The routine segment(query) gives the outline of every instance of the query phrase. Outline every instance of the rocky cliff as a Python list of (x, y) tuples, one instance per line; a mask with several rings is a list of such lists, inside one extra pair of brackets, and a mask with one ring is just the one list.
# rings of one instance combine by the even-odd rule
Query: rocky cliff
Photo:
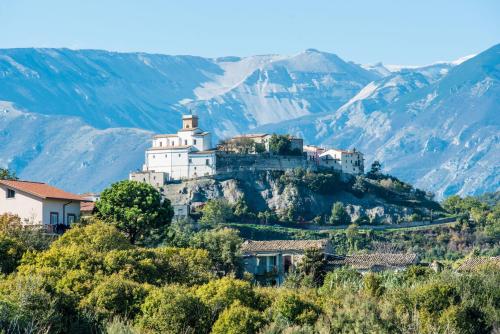
[(175, 204), (189, 204), (196, 206), (211, 199), (224, 198), (234, 205), (242, 197), (252, 212), (261, 212), (270, 211), (276, 213), (280, 220), (297, 221), (320, 220), (324, 221), (330, 215), (333, 202), (342, 201), (353, 222), (362, 217), (373, 223), (394, 223), (402, 221), (415, 213), (421, 216), (429, 216), (430, 210), (439, 211), (440, 207), (437, 203), (427, 199), (417, 199), (408, 194), (395, 193), (378, 186), (362, 178), (362, 190), (356, 190), (355, 184), (360, 182), (354, 176), (335, 174), (310, 173), (294, 170), (286, 172), (270, 171), (238, 172), (230, 173), (194, 180), (190, 180), (168, 185), (162, 189), (164, 195)]

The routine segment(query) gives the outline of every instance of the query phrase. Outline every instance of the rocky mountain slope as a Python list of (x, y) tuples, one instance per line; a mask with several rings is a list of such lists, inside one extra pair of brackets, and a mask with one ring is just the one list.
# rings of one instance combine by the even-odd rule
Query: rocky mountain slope
[(382, 187), (378, 183), (367, 179), (363, 181), (365, 189), (361, 192), (355, 190), (354, 183), (356, 178), (346, 175), (338, 179), (329, 175), (312, 173), (304, 175), (300, 173), (271, 171), (255, 171), (251, 172), (238, 172), (222, 175), (212, 178), (205, 178), (169, 184), (162, 189), (163, 194), (175, 204), (188, 204), (192, 207), (212, 199), (223, 198), (233, 205), (242, 198), (251, 212), (262, 212), (273, 211), (281, 221), (309, 221), (315, 218), (323, 221), (330, 216), (333, 203), (341, 201), (344, 205), (353, 222), (364, 215), (366, 221), (379, 224), (390, 224), (407, 220), (409, 216), (416, 213), (421, 217), (428, 217), (432, 209), (435, 213), (442, 210), (437, 203), (424, 197), (404, 192), (395, 192)]
[(456, 193), (473, 193), (499, 189), (498, 96), (499, 45), (461, 64), (441, 63), (426, 67), (407, 69), (385, 67), (381, 64), (374, 66), (361, 66), (343, 60), (335, 55), (311, 49), (292, 56), (271, 55), (209, 59), (190, 56), (172, 56), (135, 53), (118, 53), (95, 50), (39, 49), (0, 49), (0, 115), (0, 164), (15, 169), (22, 178), (48, 181), (69, 190), (80, 191), (98, 190), (108, 183), (124, 177), (143, 163), (143, 148), (148, 146), (148, 138), (152, 132), (170, 132), (178, 129), (180, 113), (194, 111), (200, 115), (202, 126), (222, 138), (242, 132), (266, 131), (291, 132), (303, 135), (309, 143), (359, 148), (365, 151), (368, 163), (376, 158), (384, 161), (387, 171), (441, 195)]
[[(464, 195), (498, 190), (500, 186), (500, 84), (500, 44), (451, 69), (447, 69), (440, 77), (432, 68), (400, 71), (370, 83), (348, 102), (334, 112), (300, 118), (276, 125), (265, 126), (259, 130), (266, 131), (292, 132), (302, 136), (308, 141), (328, 146), (355, 147), (367, 153), (367, 163), (376, 159), (384, 162), (387, 171), (410, 182), (421, 188), (434, 190), (441, 197), (457, 193)], [(443, 73), (442, 68), (438, 72)]]

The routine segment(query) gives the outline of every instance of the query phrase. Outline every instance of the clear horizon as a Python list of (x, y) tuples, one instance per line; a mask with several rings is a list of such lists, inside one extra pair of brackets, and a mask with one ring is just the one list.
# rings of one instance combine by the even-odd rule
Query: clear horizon
[(218, 1), (207, 3), (184, 1), (180, 4), (156, 0), (150, 0), (147, 4), (130, 1), (109, 0), (104, 3), (94, 0), (78, 3), (59, 0), (49, 0), (41, 2), (33, 0), (0, 3), (0, 21), (6, 34), (0, 34), (0, 48), (35, 47), (82, 49), (98, 49), (120, 52), (138, 52), (209, 57), (238, 56), (242, 57), (261, 54), (277, 54), (292, 55), (310, 48), (336, 54), (345, 60), (363, 64), (373, 64), (379, 62), (389, 65), (424, 65), (442, 61), (450, 61), (481, 52), (499, 43), (500, 29), (500, 2), (486, 0), (474, 2), (445, 0), (434, 3), (428, 0), (417, 3), (393, 3), (387, 0), (377, 2), (365, 1), (346, 2), (334, 1), (313, 1), (305, 5), (298, 1), (268, 3), (260, 0), (249, 3)]

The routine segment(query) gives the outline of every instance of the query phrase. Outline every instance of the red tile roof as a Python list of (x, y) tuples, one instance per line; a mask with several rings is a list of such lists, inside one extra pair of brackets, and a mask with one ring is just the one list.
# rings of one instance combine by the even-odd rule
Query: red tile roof
[(80, 210), (83, 214), (83, 212), (87, 212), (92, 213), (95, 207), (95, 202), (81, 202), (80, 205)]
[(43, 199), (61, 199), (68, 200), (81, 201), (85, 200), (81, 196), (71, 193), (67, 192), (44, 183), (38, 182), (6, 180), (0, 180), (0, 185), (4, 185), (7, 187), (23, 192), (30, 194)]

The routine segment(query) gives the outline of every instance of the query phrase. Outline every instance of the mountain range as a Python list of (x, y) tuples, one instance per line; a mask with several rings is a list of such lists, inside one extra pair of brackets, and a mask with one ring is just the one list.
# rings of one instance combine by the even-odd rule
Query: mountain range
[(500, 186), (500, 44), (472, 57), (453, 62), (443, 62), (421, 67), (362, 65), (347, 61), (333, 54), (310, 49), (291, 56), (275, 55), (211, 58), (135, 53), (121, 53), (96, 50), (44, 49), (0, 49), (0, 165), (15, 170), (21, 178), (44, 181), (74, 192), (98, 191), (112, 182), (126, 177), (129, 172), (140, 167), (151, 137), (154, 133), (175, 132), (180, 126), (180, 114), (188, 112), (198, 113), (202, 128), (214, 132), (216, 140), (247, 132), (291, 133), (302, 136), (307, 143), (344, 148), (356, 148), (364, 152), (367, 166), (374, 160), (382, 161), (385, 171), (442, 197), (454, 194), (467, 195), (499, 190)]

